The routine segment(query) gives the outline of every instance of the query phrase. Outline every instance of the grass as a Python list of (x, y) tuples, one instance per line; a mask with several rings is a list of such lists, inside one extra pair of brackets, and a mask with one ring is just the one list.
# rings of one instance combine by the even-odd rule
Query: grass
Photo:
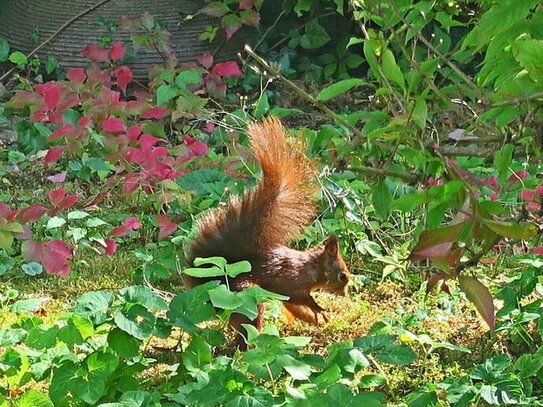
[[(277, 324), (282, 335), (307, 336), (313, 338), (306, 351), (324, 355), (330, 343), (349, 341), (367, 334), (374, 327), (380, 327), (382, 332), (406, 332), (399, 337), (418, 351), (419, 359), (410, 366), (397, 367), (372, 363), (369, 369), (364, 369), (363, 374), (382, 374), (389, 384), (382, 390), (398, 399), (422, 385), (439, 382), (450, 376), (458, 377), (466, 373), (475, 364), (482, 362), (488, 355), (487, 329), (470, 304), (459, 301), (458, 294), (451, 297), (441, 294), (428, 295), (419, 289), (421, 280), (413, 275), (407, 278), (411, 281), (399, 282), (389, 279), (353, 289), (347, 297), (339, 297), (325, 293), (315, 293), (316, 301), (328, 311), (330, 323), (314, 326), (297, 321), (288, 324), (282, 316), (279, 307), (269, 307), (267, 322)], [(141, 261), (133, 256), (129, 249), (123, 247), (113, 257), (101, 256), (89, 250), (79, 252), (73, 266), (75, 272), (69, 279), (46, 275), (30, 277), (18, 270), (0, 279), (0, 294), (12, 289), (19, 291), (19, 298), (47, 298), (41, 309), (36, 312), (48, 323), (61, 319), (63, 314), (70, 310), (79, 296), (86, 292), (100, 290), (115, 291), (134, 284), (141, 284)], [(174, 332), (169, 339), (153, 339), (145, 345), (144, 354), (163, 362), (155, 365), (144, 373), (144, 378), (152, 379), (167, 371), (178, 356), (173, 351), (186, 337), (180, 332)], [(10, 192), (16, 200), (24, 201), (25, 197), (43, 195), (43, 174), (36, 170), (30, 172), (24, 184), (15, 184), (14, 179), (10, 178)], [(424, 342), (423, 335), (429, 335), (430, 340), (436, 343), (443, 342), (464, 346), (471, 350), (471, 354), (443, 349), (432, 350), (430, 344)], [(3, 305), (0, 329), (8, 328), (18, 317), (8, 311), (9, 307)], [(180, 282), (155, 283), (159, 288), (175, 294), (182, 289)]]

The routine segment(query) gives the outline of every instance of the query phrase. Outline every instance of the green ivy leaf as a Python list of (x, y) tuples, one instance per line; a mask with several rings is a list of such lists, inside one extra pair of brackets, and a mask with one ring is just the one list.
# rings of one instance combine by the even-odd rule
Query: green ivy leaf
[(189, 344), (183, 353), (182, 358), (183, 364), (189, 372), (197, 372), (204, 369), (204, 367), (212, 362), (212, 351), (210, 346), (202, 337), (198, 336), (194, 336)]
[(56, 216), (55, 216), (51, 218), (47, 221), (46, 228), (48, 230), (52, 229), (59, 228), (66, 224), (66, 220), (63, 218)]
[(311, 373), (311, 369), (309, 365), (304, 362), (294, 358), (287, 354), (281, 354), (276, 357), (277, 363), (295, 380), (306, 380), (310, 377)]
[(416, 193), (408, 194), (404, 195), (397, 199), (391, 202), (390, 209), (397, 209), (403, 212), (410, 212), (422, 205), (428, 202), (430, 199), (425, 192), (418, 192)]
[(318, 23), (317, 19), (314, 19), (305, 25), (305, 33), (301, 36), (300, 40), (300, 44), (302, 48), (309, 49), (314, 49), (319, 48), (328, 43), (331, 39), (325, 29)]
[(27, 391), (20, 397), (16, 400), (14, 404), (18, 407), (53, 407), (53, 403), (47, 395), (35, 389), (32, 389)]
[(9, 61), (19, 66), (20, 66), (24, 65), (28, 63), (28, 59), (26, 55), (19, 51), (15, 51), (9, 55)]
[(16, 344), (23, 340), (27, 336), (27, 332), (23, 329), (18, 328), (14, 329), (9, 328), (0, 330), (0, 346), (5, 348)]
[(171, 100), (177, 96), (178, 92), (177, 88), (174, 86), (164, 84), (159, 86), (156, 93), (157, 101), (157, 105), (159, 106), (163, 106), (167, 104), (167, 102)]
[(94, 334), (94, 329), (92, 324), (89, 319), (83, 316), (79, 315), (74, 315), (67, 321), (67, 325), (59, 329), (59, 331), (57, 335), (57, 339), (67, 344), (69, 348), (73, 348), (73, 345), (79, 345), (83, 344), (84, 340)]
[(216, 1), (208, 4), (201, 10), (202, 13), (208, 15), (212, 17), (221, 17), (230, 12), (230, 10), (227, 5), (223, 2), (221, 1)]
[(22, 265), (21, 268), (25, 273), (25, 274), (30, 275), (32, 276), (41, 274), (43, 271), (43, 266), (40, 264), (36, 262), (30, 262)]
[(106, 321), (109, 316), (111, 307), (114, 297), (111, 293), (104, 291), (95, 291), (93, 292), (89, 292), (82, 295), (76, 300), (76, 304), (74, 309), (74, 313), (85, 316), (89, 319), (96, 325), (100, 325)]
[(403, 89), (405, 85), (405, 81), (402, 72), (400, 68), (397, 64), (393, 53), (388, 49), (383, 50), (381, 57), (382, 59), (382, 70), (385, 77), (389, 80), (397, 84)]
[(137, 356), (139, 352), (141, 342), (134, 337), (118, 328), (114, 328), (108, 333), (107, 340), (109, 345), (114, 352), (118, 355), (125, 358), (130, 359)]
[(59, 328), (55, 326), (39, 325), (30, 330), (27, 337), (26, 342), (27, 346), (37, 349), (44, 349), (53, 348), (56, 343), (56, 339), (59, 329)]
[(45, 302), (49, 300), (49, 298), (31, 298), (29, 299), (19, 300), (14, 303), (11, 307), (11, 312), (18, 313), (25, 313), (34, 312), (40, 309)]
[(317, 96), (317, 100), (321, 101), (325, 101), (329, 100), (346, 92), (355, 87), (356, 87), (368, 84), (368, 82), (362, 79), (351, 78), (349, 79), (345, 79), (328, 86), (320, 91)]
[(243, 302), (235, 293), (230, 291), (225, 285), (220, 285), (215, 288), (208, 291), (210, 299), (214, 307), (229, 310), (233, 310), (241, 306)]
[(0, 37), (0, 62), (5, 62), (8, 58), (10, 50), (10, 47), (8, 42), (6, 38), (1, 36)]
[(392, 199), (392, 195), (385, 181), (382, 180), (372, 188), (372, 203), (377, 214), (383, 218), (387, 217), (390, 211), (390, 206)]
[(51, 74), (59, 67), (59, 63), (57, 59), (55, 57), (49, 56), (48, 56), (46, 60), (46, 64), (45, 65), (47, 74)]
[(514, 147), (513, 144), (505, 144), (502, 148), (495, 153), (494, 160), (494, 165), (498, 171), (499, 175), (498, 176), (499, 181), (502, 186), (504, 185), (509, 176), (509, 169), (512, 160)]
[(531, 223), (520, 223), (514, 222), (496, 221), (488, 219), (482, 219), (482, 222), (490, 229), (495, 233), (500, 236), (515, 239), (526, 239), (535, 236), (537, 233), (537, 228), (535, 224)]
[(230, 278), (234, 278), (241, 274), (250, 272), (252, 269), (251, 263), (247, 261), (240, 261), (235, 263), (226, 265), (226, 273)]
[(417, 354), (410, 347), (406, 345), (402, 345), (394, 344), (395, 345), (388, 346), (379, 351), (374, 355), (383, 362), (394, 365), (406, 365), (411, 363), (417, 359)]
[(156, 317), (144, 307), (138, 304), (132, 306), (127, 310), (123, 312), (119, 311), (115, 313), (114, 320), (117, 327), (136, 338), (142, 340), (148, 338), (153, 333)]
[(144, 306), (149, 309), (160, 311), (168, 309), (166, 301), (148, 287), (140, 285), (132, 286), (122, 289), (121, 294), (125, 297), (126, 302), (134, 304), (140, 304)]
[(190, 70), (186, 70), (179, 73), (176, 77), (175, 82), (178, 87), (182, 89), (186, 89), (188, 85), (192, 85), (200, 83), (202, 80), (202, 76), (201, 72)]

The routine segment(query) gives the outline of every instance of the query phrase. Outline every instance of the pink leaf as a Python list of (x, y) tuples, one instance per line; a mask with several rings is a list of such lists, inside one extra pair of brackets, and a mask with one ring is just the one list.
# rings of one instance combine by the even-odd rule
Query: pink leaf
[(433, 275), (427, 280), (427, 284), (426, 291), (428, 293), (436, 286), (439, 281), (445, 281), (450, 278), (450, 275), (445, 273), (438, 273)]
[(238, 6), (240, 10), (249, 10), (253, 8), (254, 6), (254, 0), (240, 0)]
[(88, 116), (84, 116), (79, 119), (78, 124), (79, 127), (84, 127), (88, 126), (91, 122), (90, 118)]
[(43, 256), (43, 243), (34, 241), (30, 241), (24, 242), (21, 246), (21, 251), (23, 258), (27, 261), (36, 261), (40, 262)]
[(125, 66), (120, 66), (122, 67), (117, 68), (115, 72), (115, 73), (117, 80), (117, 84), (122, 91), (122, 92), (126, 94), (126, 90), (127, 86), (131, 83), (133, 79), (133, 75), (131, 70), (129, 67)]
[(240, 29), (242, 24), (242, 20), (236, 15), (232, 13), (233, 14), (229, 14), (222, 19), (221, 24), (225, 31), (227, 39), (229, 39)]
[(536, 195), (539, 195), (537, 196), (542, 197), (543, 195), (543, 185), (540, 185), (536, 187), (535, 191)]
[(531, 249), (531, 253), (537, 255), (543, 255), (543, 247), (536, 247)]
[(122, 42), (120, 41), (117, 41), (113, 42), (112, 46), (109, 51), (109, 55), (112, 61), (117, 61), (123, 58), (125, 54), (125, 50)]
[(142, 148), (142, 150), (148, 150), (153, 146), (162, 140), (162, 139), (153, 136), (148, 134), (144, 134), (142, 135), (141, 135), (138, 141)]
[(217, 74), (212, 72), (208, 74), (204, 77), (205, 86), (206, 90), (211, 97), (219, 99), (224, 99), (226, 94), (226, 86), (222, 78)]
[(23, 232), (19, 233), (14, 233), (14, 235), (13, 236), (21, 240), (29, 240), (33, 238), (33, 234), (31, 229), (26, 225), (23, 225)]
[(101, 244), (103, 243), (98, 243), (104, 250), (103, 254), (107, 256), (111, 256), (115, 253), (117, 249), (117, 245), (115, 241), (111, 239), (106, 239), (105, 241), (105, 245)]
[(103, 48), (99, 47), (95, 44), (89, 44), (84, 48), (82, 52), (82, 56), (92, 61), (93, 62), (100, 63), (109, 61), (108, 49)]
[(129, 228), (133, 230), (139, 229), (141, 227), (141, 223), (137, 218), (133, 217), (130, 217), (126, 219), (125, 220), (123, 223), (124, 226)]
[(209, 150), (207, 144), (192, 137), (187, 135), (183, 136), (183, 140), (185, 144), (189, 149), (192, 155), (197, 156), (205, 155), (208, 151)]
[(493, 300), (488, 288), (481, 283), (475, 278), (471, 276), (460, 275), (458, 278), (460, 288), (465, 294), (468, 300), (474, 304), (479, 313), (491, 329), (494, 327), (495, 319)]
[(79, 196), (74, 194), (72, 195), (66, 195), (66, 191), (61, 187), (49, 192), (48, 197), (54, 208), (49, 209), (48, 213), (51, 217), (55, 215), (63, 210), (70, 208), (79, 200)]
[(238, 65), (236, 61), (229, 61), (227, 62), (223, 62), (215, 65), (212, 71), (213, 72), (222, 77), (227, 77), (225, 78), (234, 77), (242, 77), (243, 74)]
[(56, 146), (48, 150), (48, 151), (44, 158), (44, 167), (47, 168), (49, 167), (49, 164), (57, 162), (60, 158), (61, 157), (64, 150), (64, 147), (60, 146)]
[(61, 99), (61, 88), (59, 83), (53, 82), (47, 82), (49, 83), (35, 85), (37, 92), (44, 96), (44, 104), (47, 110), (51, 111), (58, 105)]
[(512, 184), (524, 179), (528, 177), (528, 173), (526, 171), (520, 170), (522, 171), (518, 171), (514, 172), (509, 178), (507, 183)]
[(117, 246), (116, 242), (110, 239), (106, 239), (105, 241), (106, 243), (105, 254), (109, 256), (113, 255), (116, 251), (117, 250)]
[(102, 126), (104, 131), (106, 131), (112, 133), (118, 133), (126, 131), (124, 123), (121, 119), (114, 117), (110, 117), (104, 122)]
[(128, 217), (123, 223), (123, 224), (113, 229), (109, 234), (110, 237), (121, 237), (127, 235), (130, 231), (138, 229), (142, 226), (139, 220), (135, 218), (131, 217)]
[(5, 203), (4, 202), (0, 202), (0, 218), (4, 218), (6, 217), (9, 210), (9, 206)]
[(65, 242), (61, 240), (54, 240), (43, 243), (43, 252), (41, 261), (44, 268), (48, 273), (55, 274), (65, 277), (69, 275), (70, 271), (70, 266), (67, 260), (72, 259), (73, 253), (71, 248), (67, 246)]
[(145, 119), (161, 119), (169, 113), (169, 110), (165, 108), (159, 107), (154, 107), (142, 113), (141, 117)]
[(202, 55), (198, 57), (197, 58), (198, 63), (200, 63), (205, 69), (209, 69), (213, 64), (214, 58), (212, 54), (208, 52), (207, 52)]
[(135, 173), (129, 173), (125, 178), (122, 185), (122, 192), (126, 195), (133, 193), (138, 187), (141, 183), (141, 178), (139, 174)]
[(52, 133), (49, 135), (48, 140), (53, 140), (68, 136), (73, 136), (75, 132), (75, 127), (71, 124), (67, 124), (57, 129)]
[(215, 124), (211, 122), (206, 122), (204, 126), (203, 131), (208, 134), (212, 134), (215, 128)]
[(78, 85), (83, 84), (86, 78), (86, 74), (84, 68), (72, 68), (67, 71), (66, 77), (74, 84)]
[(243, 24), (256, 27), (259, 25), (260, 19), (260, 15), (257, 11), (253, 10), (245, 10), (240, 12), (241, 21)]
[(527, 201), (532, 201), (534, 196), (534, 190), (523, 190), (520, 192), (520, 196), (522, 200)]
[(127, 135), (130, 140), (135, 141), (137, 140), (141, 133), (141, 128), (138, 124), (131, 126), (127, 131)]
[(54, 183), (61, 183), (65, 181), (67, 173), (67, 171), (63, 171), (61, 172), (47, 177), (48, 180)]
[(177, 224), (171, 221), (167, 214), (161, 214), (156, 217), (156, 222), (159, 227), (159, 233), (158, 237), (163, 238), (168, 236), (174, 233), (177, 229)]
[(68, 195), (65, 197), (57, 208), (55, 208), (57, 213), (63, 210), (68, 209), (74, 206), (74, 204), (78, 201), (79, 197), (79, 196), (74, 194), (72, 195)]
[(18, 212), (18, 213), (14, 218), (24, 223), (29, 222), (35, 221), (39, 219), (47, 212), (47, 208), (41, 205), (34, 204)]
[(530, 212), (538, 212), (540, 209), (540, 204), (537, 202), (529, 202), (526, 206), (526, 210)]
[(61, 187), (59, 187), (49, 192), (48, 195), (49, 200), (54, 207), (55, 205), (55, 207), (60, 204), (62, 200), (66, 195), (66, 191)]

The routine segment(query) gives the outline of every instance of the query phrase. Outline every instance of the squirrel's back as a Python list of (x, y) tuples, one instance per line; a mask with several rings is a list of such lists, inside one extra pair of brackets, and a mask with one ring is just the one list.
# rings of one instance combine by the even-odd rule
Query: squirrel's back
[(187, 259), (191, 265), (196, 257), (222, 256), (230, 263), (242, 260), (257, 262), (261, 261), (262, 255), (275, 247), (283, 245), (299, 236), (304, 228), (312, 221), (316, 211), (316, 203), (314, 196), (317, 191), (314, 167), (302, 151), (302, 143), (288, 142), (285, 130), (278, 119), (270, 118), (260, 123), (250, 124), (248, 131), (250, 143), (256, 159), (262, 168), (262, 175), (257, 187), (240, 197), (232, 197), (224, 209), (212, 211), (198, 220), (197, 236), (188, 248)]

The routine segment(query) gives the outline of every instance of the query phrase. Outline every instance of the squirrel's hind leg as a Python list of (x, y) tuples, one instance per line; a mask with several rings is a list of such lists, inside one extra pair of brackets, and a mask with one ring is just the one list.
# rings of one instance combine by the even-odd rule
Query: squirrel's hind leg
[(234, 342), (236, 347), (241, 351), (247, 350), (247, 342), (246, 344), (247, 333), (246, 329), (241, 324), (249, 324), (254, 326), (260, 332), (262, 328), (263, 324), (263, 318), (266, 304), (262, 303), (258, 305), (258, 315), (254, 320), (250, 320), (247, 316), (240, 314), (235, 313), (230, 316), (229, 323), (230, 327), (235, 331), (236, 335)]

